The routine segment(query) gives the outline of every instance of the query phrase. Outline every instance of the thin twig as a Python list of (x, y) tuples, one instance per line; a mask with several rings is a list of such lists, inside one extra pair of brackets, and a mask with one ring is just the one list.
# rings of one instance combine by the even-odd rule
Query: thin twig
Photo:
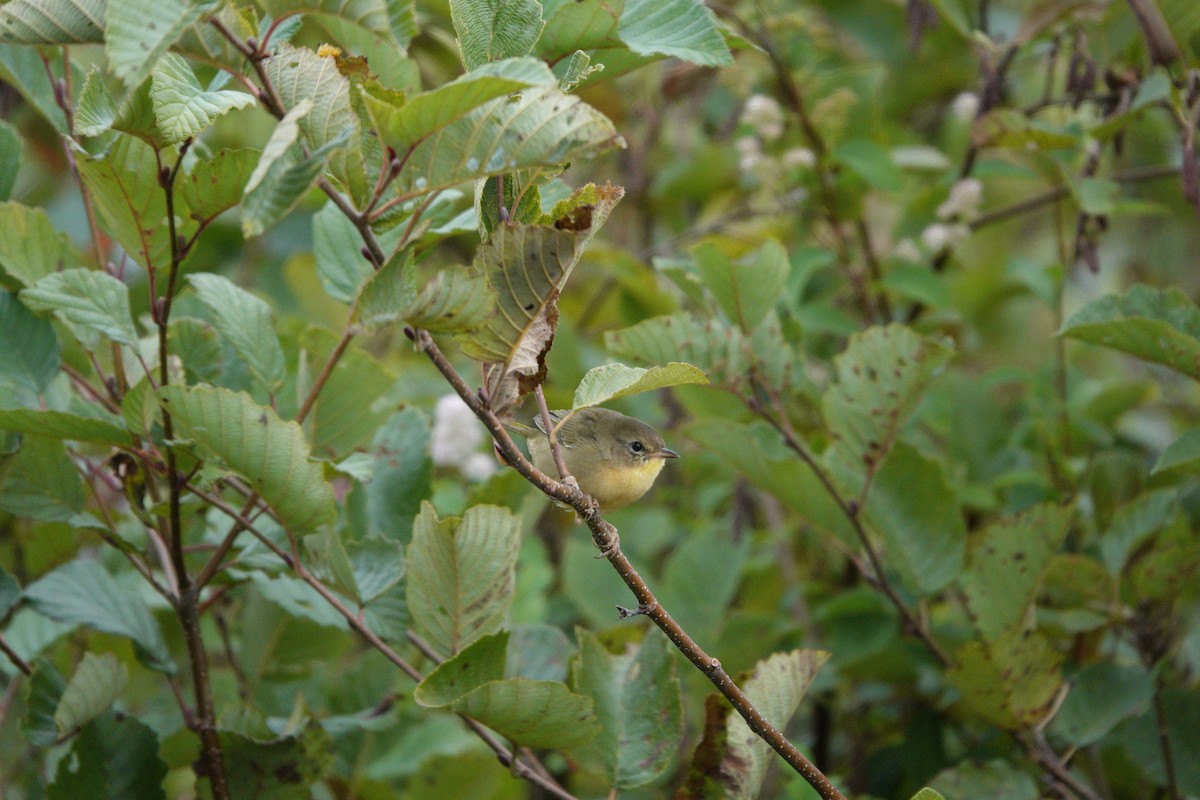
[(1158, 738), (1162, 754), (1167, 781), (1168, 794), (1171, 800), (1183, 800), (1177, 780), (1174, 755), (1167, 724), (1165, 708), (1162, 697), (1162, 691), (1163, 685), (1161, 675), (1156, 677), (1153, 700)]
[(23, 673), (27, 676), (31, 676), (33, 671), (29, 664), (22, 659), (10, 646), (7, 642), (2, 633), (0, 633), (0, 652), (3, 652), (14, 665)]

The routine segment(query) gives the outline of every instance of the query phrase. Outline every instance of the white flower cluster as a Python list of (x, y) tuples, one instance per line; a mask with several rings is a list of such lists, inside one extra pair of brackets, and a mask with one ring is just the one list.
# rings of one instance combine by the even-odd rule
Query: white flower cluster
[(480, 448), (486, 437), (484, 431), (467, 405), (454, 393), (440, 397), (435, 407), (431, 438), (431, 455), (435, 465), (456, 467), (468, 480), (481, 481), (497, 470), (496, 460), (488, 453), (480, 452)]
[(752, 128), (757, 136), (766, 141), (772, 141), (779, 138), (783, 134), (784, 126), (784, 117), (782, 109), (777, 101), (767, 95), (755, 94), (748, 98), (743, 108), (741, 119), (742, 123)]
[(974, 120), (979, 108), (979, 98), (977, 94), (970, 92), (963, 92), (956, 96), (951, 106), (953, 115), (962, 122), (969, 122)]
[(958, 181), (952, 187), (946, 200), (937, 208), (936, 213), (940, 220), (973, 220), (978, 216), (982, 197), (983, 186), (979, 180), (974, 178), (966, 178)]

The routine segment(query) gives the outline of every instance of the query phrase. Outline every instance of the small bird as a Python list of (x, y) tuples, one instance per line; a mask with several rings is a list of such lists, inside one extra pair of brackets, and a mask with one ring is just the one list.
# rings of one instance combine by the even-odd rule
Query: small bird
[[(667, 448), (663, 438), (656, 430), (639, 420), (612, 410), (592, 407), (572, 413), (555, 434), (566, 467), (578, 483), (580, 490), (594, 498), (603, 510), (610, 511), (626, 506), (643, 496), (652, 486), (667, 459), (679, 457), (677, 453)], [(539, 470), (556, 478), (558, 474), (540, 415), (534, 418), (537, 430), (521, 423), (509, 423), (509, 428), (527, 438), (532, 461)], [(552, 410), (550, 416), (555, 425), (570, 412)]]

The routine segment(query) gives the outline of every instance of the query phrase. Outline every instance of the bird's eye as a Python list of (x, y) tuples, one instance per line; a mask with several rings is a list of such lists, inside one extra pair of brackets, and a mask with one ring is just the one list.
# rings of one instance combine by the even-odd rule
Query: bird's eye
[(644, 451), (644, 446), (642, 442), (635, 440), (629, 444), (631, 450), (635, 453), (640, 453)]

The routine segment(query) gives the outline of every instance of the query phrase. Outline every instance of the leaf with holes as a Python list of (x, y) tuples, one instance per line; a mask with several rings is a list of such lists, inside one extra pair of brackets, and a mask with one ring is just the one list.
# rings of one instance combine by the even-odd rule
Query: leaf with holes
[(165, 410), (172, 414), (179, 436), (192, 440), (203, 456), (215, 459), (246, 479), (254, 490), (261, 494), (285, 526), (297, 534), (311, 532), (334, 519), (333, 488), (325, 481), (322, 466), (310, 459), (310, 448), (298, 423), (281, 420), (274, 409), (256, 404), (249, 395), (216, 388), (168, 386), (159, 391)]
[(424, 502), (415, 523), (407, 557), (409, 577), (407, 586), (408, 602), (419, 632), (443, 655), (452, 655), (482, 636), (496, 631), (505, 619), (515, 592), (515, 565), (520, 539), (520, 521), (506, 509), (495, 506), (476, 506), (469, 509), (461, 519), (454, 517), (439, 519), (430, 504)]
[(845, 351), (833, 360), (838, 382), (826, 391), (822, 401), (823, 411), (834, 442), (823, 456), (833, 479), (851, 499), (863, 504), (875, 474), (923, 397), (925, 390), (950, 357), (951, 351), (944, 345), (920, 336), (906, 327), (894, 325), (875, 327), (852, 337)]
[(1006, 730), (1019, 730), (1042, 720), (1052, 705), (1062, 683), (1060, 668), (1063, 657), (1043, 635), (1027, 628), (1018, 627), (1005, 632), (993, 640), (972, 642), (959, 649), (955, 656), (956, 666), (948, 674), (948, 680), (962, 695), (961, 703), (964, 709)]
[(480, 329), (458, 337), (467, 356), (485, 363), (486, 385), (492, 409), (499, 413), (510, 407), (525, 393), (541, 383), (545, 375), (545, 357), (553, 341), (558, 319), (557, 299), (575, 264), (624, 192), (618, 187), (606, 186), (600, 189), (591, 184), (575, 192), (567, 212), (553, 225), (502, 225), (476, 254), (475, 266), (483, 271), (498, 296), (498, 312)]
[(176, 184), (179, 194), (183, 199), (192, 218), (198, 222), (206, 224), (224, 212), (238, 205), (243, 200), (244, 188), (259, 159), (259, 153), (251, 149), (221, 150), (206, 159), (198, 159), (189, 172), (181, 174), (177, 179)]

